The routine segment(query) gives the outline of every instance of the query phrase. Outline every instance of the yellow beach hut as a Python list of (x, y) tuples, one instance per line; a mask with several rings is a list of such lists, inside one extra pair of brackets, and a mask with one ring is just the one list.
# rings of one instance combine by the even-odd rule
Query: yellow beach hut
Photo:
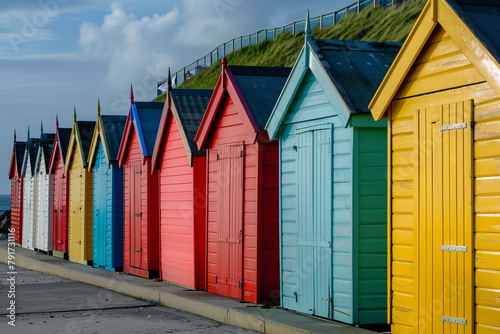
[(93, 225), (92, 216), (92, 173), (87, 168), (87, 160), (94, 129), (95, 127), (95, 122), (87, 121), (77, 121), (75, 109), (74, 114), (74, 122), (70, 138), (68, 149), (66, 156), (65, 171), (69, 176), (69, 218), (68, 222), (69, 236), (69, 248), (68, 253), (70, 261), (85, 264), (92, 265), (92, 229)]
[(389, 319), (394, 333), (500, 333), (500, 40), (498, 32), (500, 25), (500, 2), (491, 0), (470, 1), (454, 0), (432, 0), (427, 3), (409, 36), (374, 97), (369, 107), (375, 120), (388, 118), (388, 180), (388, 214)]

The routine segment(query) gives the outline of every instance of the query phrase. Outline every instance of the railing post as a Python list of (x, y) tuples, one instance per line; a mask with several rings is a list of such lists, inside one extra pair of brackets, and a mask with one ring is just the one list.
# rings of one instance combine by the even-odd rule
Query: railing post
[(373, 1), (374, 7), (376, 7), (376, 0)]
[(336, 13), (334, 10), (333, 15), (333, 19), (332, 20), (333, 24), (331, 25), (335, 26), (336, 22)]
[(357, 12), (359, 15), (360, 11), (360, 0), (358, 0), (357, 3)]
[(292, 34), (295, 35), (295, 20), (292, 25)]
[(273, 35), (273, 40), (276, 40), (276, 28), (274, 28)]
[(234, 39), (232, 39), (231, 52), (232, 52), (236, 51), (234, 49)]
[(320, 15), (320, 20), (319, 27), (320, 31), (323, 27), (322, 28), (323, 19), (323, 15)]
[(257, 32), (256, 35), (256, 45), (259, 44), (259, 32)]

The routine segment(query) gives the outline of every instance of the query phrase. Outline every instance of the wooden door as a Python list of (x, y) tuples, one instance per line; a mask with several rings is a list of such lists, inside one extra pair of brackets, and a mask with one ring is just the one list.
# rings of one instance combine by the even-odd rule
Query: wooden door
[(54, 184), (54, 213), (53, 217), (54, 221), (53, 223), (54, 231), (54, 250), (64, 252), (63, 246), (64, 242), (63, 227), (63, 195), (63, 182), (66, 182), (63, 174), (56, 170)]
[(108, 168), (107, 165), (107, 161), (101, 143), (96, 156), (94, 173), (93, 174), (94, 181), (93, 192), (93, 212), (93, 262), (96, 267), (106, 268), (106, 248), (111, 247), (107, 242), (108, 239), (106, 234), (107, 230), (106, 214), (107, 204), (106, 194), (107, 186), (107, 180), (106, 173)]
[(298, 218), (297, 222), (298, 258), (298, 289), (296, 298), (299, 312), (316, 315), (328, 318), (332, 318), (332, 298), (333, 294), (332, 279), (333, 272), (332, 263), (332, 165), (332, 127), (329, 125), (297, 130), (297, 151), (298, 155), (297, 164), (297, 200)]
[(217, 293), (233, 298), (243, 299), (243, 267), (242, 263), (243, 259), (242, 247), (243, 241), (243, 187), (244, 169), (243, 159), (244, 151), (243, 144), (232, 144), (219, 147), (218, 152), (219, 173), (218, 182), (218, 256)]
[(142, 228), (141, 224), (142, 220), (141, 203), (141, 189), (142, 167), (140, 162), (131, 162), (130, 174), (131, 186), (130, 190), (131, 192), (130, 197), (131, 201), (130, 212), (130, 223), (131, 221), (130, 230), (130, 245), (131, 267), (142, 268), (142, 249), (141, 242)]
[(473, 246), (472, 242), (473, 220), (473, 170), (472, 100), (424, 109), (417, 112), (418, 119), (419, 155), (418, 190), (419, 270), (419, 332), (448, 333), (473, 333), (474, 326), (473, 305)]
[(82, 215), (82, 198), (83, 168), (80, 166), (75, 166), (70, 170), (71, 184), (70, 200), (71, 202), (71, 215), (69, 227), (69, 241), (70, 245), (69, 250), (69, 256), (79, 259), (82, 259), (82, 232), (83, 228)]

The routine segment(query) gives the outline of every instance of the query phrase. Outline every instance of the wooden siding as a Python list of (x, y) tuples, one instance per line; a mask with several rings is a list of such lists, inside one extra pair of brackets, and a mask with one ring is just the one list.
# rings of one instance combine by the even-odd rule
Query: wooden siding
[(54, 179), (53, 210), (54, 213), (53, 218), (53, 251), (57, 251), (64, 254), (68, 253), (68, 219), (69, 185), (69, 180), (68, 175), (65, 174), (64, 169), (64, 165), (62, 161), (60, 151), (57, 155), (57, 159), (55, 165)]
[[(278, 276), (272, 273), (266, 274), (262, 273), (262, 265), (267, 266), (275, 261), (267, 258), (264, 264), (261, 256), (276, 256), (272, 247), (265, 250), (260, 249), (263, 245), (262, 236), (277, 231), (278, 221), (272, 222), (273, 212), (278, 207), (269, 208), (264, 225), (260, 216), (262, 203), (258, 201), (258, 196), (273, 196), (277, 194), (276, 190), (271, 187), (263, 191), (258, 186), (259, 182), (265, 182), (278, 175), (269, 176), (263, 174), (277, 171), (272, 166), (273, 159), (259, 152), (267, 150), (261, 143), (244, 143), (243, 180), (243, 229), (242, 233), (243, 253), (243, 299), (250, 302), (258, 302), (264, 298), (269, 298), (276, 294), (279, 285)], [(218, 148), (224, 145), (241, 143), (247, 136), (248, 131), (242, 120), (243, 115), (239, 114), (230, 97), (226, 96), (221, 104), (219, 114), (214, 122), (207, 146), (208, 150), (207, 157), (208, 162), (207, 227), (207, 291), (212, 292), (218, 292), (217, 277), (219, 270), (218, 265), (218, 248), (217, 244), (219, 229), (218, 224), (219, 190), (220, 186), (219, 163), (217, 159)], [(266, 167), (262, 164), (263, 156), (268, 163)]]
[(297, 238), (298, 228), (297, 195), (297, 151), (293, 148), (298, 146), (296, 130), (320, 124), (333, 124), (333, 158), (332, 185), (334, 194), (333, 203), (331, 208), (333, 216), (333, 244), (332, 248), (333, 268), (332, 296), (334, 310), (333, 319), (345, 322), (352, 322), (353, 307), (352, 298), (353, 294), (352, 241), (351, 197), (352, 193), (352, 129), (344, 126), (337, 116), (339, 111), (333, 110), (330, 102), (313, 75), (309, 70), (305, 76), (299, 89), (282, 124), (279, 135), (281, 143), (281, 221), (282, 287), (282, 305), (286, 308), (295, 309), (297, 304), (294, 293), (299, 291), (297, 272), (303, 269), (298, 267)]
[[(142, 154), (139, 141), (135, 129), (132, 128), (132, 132), (124, 166), (123, 165), (124, 173), (124, 271), (132, 274), (151, 278), (156, 277), (160, 267), (160, 244), (159, 219), (158, 172), (151, 173), (150, 158), (145, 158)], [(138, 263), (135, 264), (131, 256), (136, 254), (135, 249), (132, 249), (134, 236), (138, 238), (137, 240), (141, 247), (138, 256)], [(136, 171), (133, 167), (135, 165), (140, 166), (140, 171), (139, 184), (135, 185), (135, 189), (131, 189)], [(139, 219), (140, 231), (139, 235), (133, 235), (132, 226), (134, 219)], [(131, 207), (134, 204), (132, 196), (136, 195), (137, 204), (140, 209), (140, 216), (136, 216)]]
[(355, 128), (354, 133), (354, 167), (353, 188), (354, 192), (353, 203), (354, 250), (357, 250), (357, 258), (353, 263), (358, 266), (354, 271), (357, 293), (358, 323), (363, 324), (369, 324), (378, 323), (387, 318), (387, 183), (387, 128)]
[(395, 96), (394, 99), (405, 97), (416, 96), (433, 91), (439, 91), (485, 81), (474, 67), (455, 43), (439, 24), (435, 29), (418, 56)]
[(18, 174), (18, 167), (16, 161), (14, 168), (14, 174), (11, 180), (11, 228), (15, 228), (15, 233), (14, 238), (15, 242), (20, 245), (22, 244), (23, 208), (23, 189), (24, 181), (22, 176)]
[(68, 250), (69, 260), (75, 262), (83, 264), (89, 264), (92, 260), (92, 180), (92, 173), (88, 172), (84, 167), (78, 145), (75, 145), (70, 161), (69, 173), (69, 207), (68, 230)]
[(93, 168), (93, 242), (93, 263), (95, 267), (100, 267), (110, 271), (114, 271), (123, 267), (123, 170), (119, 168), (116, 162), (112, 162), (108, 169), (108, 162), (101, 141), (98, 146)]
[(35, 212), (37, 211), (37, 202), (35, 197), (36, 191), (36, 184), (31, 169), (31, 163), (30, 155), (27, 148), (27, 152), (26, 170), (24, 176), (23, 217), (23, 240), (22, 247), (33, 250), (34, 249), (35, 239), (34, 228), (35, 224), (34, 222), (36, 218)]
[(196, 289), (203, 289), (205, 276), (205, 218), (206, 186), (205, 182), (206, 168), (205, 157), (195, 157), (193, 161), (193, 167), (190, 166), (188, 157), (179, 132), (178, 126), (174, 118), (170, 116), (170, 122), (167, 128), (164, 146), (160, 160), (160, 174), (161, 260), (162, 279), (184, 286)]
[[(453, 43), (438, 27), (424, 49), (431, 54), (424, 57), (430, 60), (439, 59), (442, 63), (448, 58), (451, 68), (444, 66), (435, 66), (432, 76), (435, 82), (451, 82), (446, 77), (455, 70), (460, 74), (453, 78), (453, 86), (458, 88), (441, 92), (432, 92), (436, 87), (420, 83), (419, 78), (414, 82), (414, 86), (427, 87), (421, 93), (435, 93), (430, 95), (393, 101), (389, 115), (391, 123), (392, 166), (391, 170), (392, 208), (390, 220), (391, 226), (392, 277), (391, 292), (392, 331), (397, 333), (410, 332), (417, 333), (418, 306), (419, 285), (426, 284), (419, 280), (417, 259), (419, 240), (417, 227), (419, 222), (413, 213), (418, 211), (419, 202), (415, 197), (418, 192), (416, 181), (418, 154), (413, 148), (418, 139), (413, 118), (415, 111), (438, 105), (472, 99), (474, 116), (474, 197), (474, 232), (475, 264), (474, 268), (475, 296), (475, 333), (490, 333), (500, 331), (500, 327), (497, 320), (500, 316), (500, 305), (497, 301), (500, 295), (499, 268), (492, 265), (500, 255), (500, 234), (499, 230), (500, 210), (497, 205), (500, 199), (497, 185), (500, 181), (500, 170), (498, 162), (500, 157), (499, 142), (500, 136), (500, 99), (473, 69), (464, 68), (465, 61), (459, 50), (449, 53), (454, 48)], [(413, 77), (417, 76), (418, 69), (414, 66), (408, 76)], [(409, 91), (400, 90), (397, 96), (404, 97)], [(467, 70), (469, 81), (463, 79), (467, 76), (459, 73)], [(458, 58), (462, 61), (452, 61)]]
[(37, 226), (36, 230), (37, 232), (35, 248), (42, 251), (48, 252), (52, 251), (53, 225), (53, 213), (51, 209), (53, 206), (53, 197), (54, 175), (46, 173), (45, 159), (43, 149), (44, 148), (40, 147), (41, 152), (39, 157), (40, 161), (39, 168), (35, 180), (37, 183), (38, 196), (38, 201), (37, 220), (36, 218)]

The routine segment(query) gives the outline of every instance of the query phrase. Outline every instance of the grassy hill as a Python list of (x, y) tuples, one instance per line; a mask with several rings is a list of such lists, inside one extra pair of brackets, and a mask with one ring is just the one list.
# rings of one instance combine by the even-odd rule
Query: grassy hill
[[(333, 27), (326, 28), (321, 30), (315, 29), (312, 33), (312, 38), (318, 39), (357, 40), (403, 42), (410, 32), (426, 1), (422, 0), (410, 0), (400, 7), (388, 8), (367, 8), (359, 14), (350, 14)], [(304, 43), (304, 32), (294, 36), (287, 33), (279, 35), (275, 41), (267, 40), (257, 45), (247, 47), (227, 55), (228, 65), (280, 66), (293, 66)], [(214, 65), (178, 86), (178, 88), (191, 89), (213, 89), (220, 74), (220, 60)], [(165, 98), (165, 94), (157, 97), (154, 101), (163, 102)]]

